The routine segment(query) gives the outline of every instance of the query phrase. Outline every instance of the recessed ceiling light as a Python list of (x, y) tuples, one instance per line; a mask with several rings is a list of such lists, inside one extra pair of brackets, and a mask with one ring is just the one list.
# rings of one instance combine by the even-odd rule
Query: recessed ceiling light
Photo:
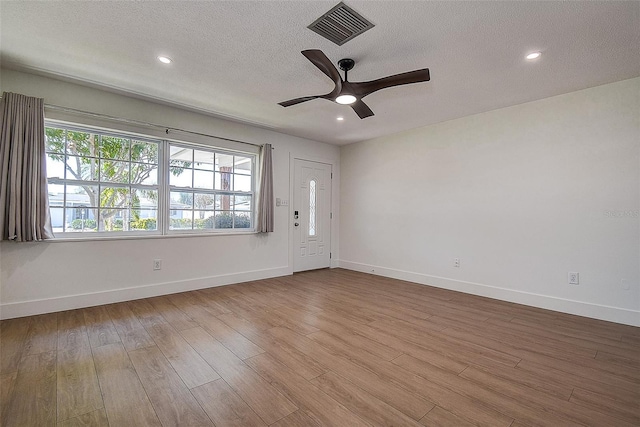
[(341, 95), (337, 97), (335, 101), (340, 104), (346, 105), (354, 103), (357, 100), (355, 96), (351, 95)]
[(537, 59), (541, 56), (541, 52), (537, 51), (536, 52), (532, 52), (526, 55), (526, 59), (529, 60), (533, 60)]
[(344, 117), (337, 117), (336, 120), (339, 121), (343, 121), (344, 119)]
[(165, 64), (168, 64), (172, 62), (172, 59), (168, 57), (164, 56), (158, 56), (157, 59), (161, 62)]

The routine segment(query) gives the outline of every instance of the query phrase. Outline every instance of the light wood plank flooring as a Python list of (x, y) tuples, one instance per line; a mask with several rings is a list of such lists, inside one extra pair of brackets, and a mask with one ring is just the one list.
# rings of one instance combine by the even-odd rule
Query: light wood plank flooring
[(0, 418), (2, 426), (235, 426), (240, 427), (263, 426), (417, 426), (640, 426), (640, 329), (483, 298), (345, 270), (318, 270), (284, 277), (90, 308), (2, 321), (0, 340)]

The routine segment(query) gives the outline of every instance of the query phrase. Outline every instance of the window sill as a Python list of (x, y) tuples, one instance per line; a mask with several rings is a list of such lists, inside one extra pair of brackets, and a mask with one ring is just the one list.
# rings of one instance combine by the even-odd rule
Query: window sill
[(192, 238), (197, 237), (231, 236), (260, 234), (254, 230), (249, 231), (223, 232), (188, 233), (181, 232), (163, 235), (162, 234), (144, 235), (134, 235), (106, 236), (104, 235), (92, 237), (58, 237), (41, 241), (47, 243), (79, 242), (102, 241), (140, 240), (155, 239)]

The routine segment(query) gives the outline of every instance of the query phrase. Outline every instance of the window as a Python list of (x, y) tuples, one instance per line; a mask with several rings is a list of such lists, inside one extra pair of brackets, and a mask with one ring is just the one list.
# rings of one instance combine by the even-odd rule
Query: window
[(47, 168), (50, 210), (54, 232), (102, 232), (148, 230), (157, 230), (158, 202), (158, 160), (160, 142), (79, 129), (46, 127)]
[(49, 187), (49, 201), (53, 228), (56, 235), (68, 236), (72, 233), (99, 233), (111, 235), (144, 234), (165, 234), (187, 230), (193, 232), (248, 230), (253, 229), (255, 155), (218, 150), (211, 148), (98, 130), (53, 125), (48, 123), (46, 129), (47, 170)]
[(252, 229), (253, 193), (252, 182), (253, 158), (249, 156), (222, 152), (170, 143), (169, 147), (170, 153), (169, 167), (170, 171), (170, 209), (177, 214), (171, 216), (169, 228), (173, 230), (216, 229)]

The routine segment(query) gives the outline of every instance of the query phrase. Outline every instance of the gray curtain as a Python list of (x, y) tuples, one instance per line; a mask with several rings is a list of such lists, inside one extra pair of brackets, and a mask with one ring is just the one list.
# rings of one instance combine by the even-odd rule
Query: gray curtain
[(0, 224), (1, 240), (10, 240), (22, 242), (53, 238), (48, 202), (46, 170), (44, 111), (44, 99), (4, 92), (2, 97), (0, 108), (1, 119), (0, 127)]
[(272, 144), (266, 144), (262, 147), (261, 160), (261, 170), (258, 208), (257, 231), (261, 233), (274, 232), (274, 212), (273, 187)]

